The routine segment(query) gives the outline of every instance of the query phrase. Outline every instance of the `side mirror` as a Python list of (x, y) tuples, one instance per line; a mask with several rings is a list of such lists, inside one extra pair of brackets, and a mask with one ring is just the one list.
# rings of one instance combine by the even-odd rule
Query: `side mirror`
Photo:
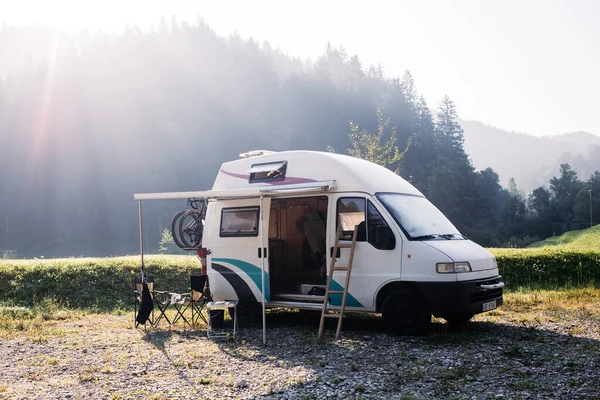
[(377, 249), (386, 250), (391, 250), (395, 249), (396, 243), (395, 237), (393, 231), (389, 226), (385, 225), (378, 225), (375, 229), (374, 245)]

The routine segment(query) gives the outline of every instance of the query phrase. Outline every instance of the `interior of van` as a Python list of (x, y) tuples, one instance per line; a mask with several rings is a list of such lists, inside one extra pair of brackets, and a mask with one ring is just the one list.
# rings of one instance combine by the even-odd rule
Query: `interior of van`
[[(273, 300), (312, 302), (322, 302), (325, 291), (327, 272), (327, 246), (326, 248), (328, 198), (325, 196), (284, 199), (272, 199), (269, 220), (269, 263), (271, 295)], [(340, 240), (351, 240), (355, 225), (359, 226), (359, 241), (364, 241), (366, 233), (365, 218), (365, 198), (350, 197), (337, 200), (336, 213), (341, 234)]]
[(272, 199), (269, 220), (269, 263), (271, 295), (274, 300), (301, 301), (322, 301), (325, 292), (326, 276), (326, 250), (327, 214), (328, 200), (326, 196), (286, 199)]

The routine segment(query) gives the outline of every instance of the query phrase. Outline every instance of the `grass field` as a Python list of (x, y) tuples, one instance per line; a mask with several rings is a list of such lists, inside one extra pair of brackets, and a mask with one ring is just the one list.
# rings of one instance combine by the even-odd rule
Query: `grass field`
[(595, 226), (587, 229), (567, 232), (560, 236), (548, 238), (542, 241), (531, 244), (529, 248), (558, 248), (566, 250), (595, 251), (600, 251), (600, 225)]

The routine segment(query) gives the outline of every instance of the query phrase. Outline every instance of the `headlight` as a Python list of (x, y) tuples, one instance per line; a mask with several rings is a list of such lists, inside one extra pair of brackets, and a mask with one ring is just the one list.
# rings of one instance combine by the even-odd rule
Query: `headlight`
[(439, 273), (454, 273), (471, 272), (471, 268), (469, 262), (455, 262), (453, 263), (440, 263), (436, 264), (438, 274)]

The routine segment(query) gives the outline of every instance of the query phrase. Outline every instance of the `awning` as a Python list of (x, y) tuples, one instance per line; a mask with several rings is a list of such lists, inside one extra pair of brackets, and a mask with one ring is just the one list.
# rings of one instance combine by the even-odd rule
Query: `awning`
[(334, 191), (336, 187), (336, 181), (318, 181), (308, 183), (281, 185), (272, 185), (272, 186), (243, 189), (217, 190), (181, 192), (146, 193), (134, 194), (134, 200), (153, 200), (176, 199), (201, 198), (216, 199), (234, 199), (257, 198), (261, 195), (271, 197), (280, 195), (309, 193)]

